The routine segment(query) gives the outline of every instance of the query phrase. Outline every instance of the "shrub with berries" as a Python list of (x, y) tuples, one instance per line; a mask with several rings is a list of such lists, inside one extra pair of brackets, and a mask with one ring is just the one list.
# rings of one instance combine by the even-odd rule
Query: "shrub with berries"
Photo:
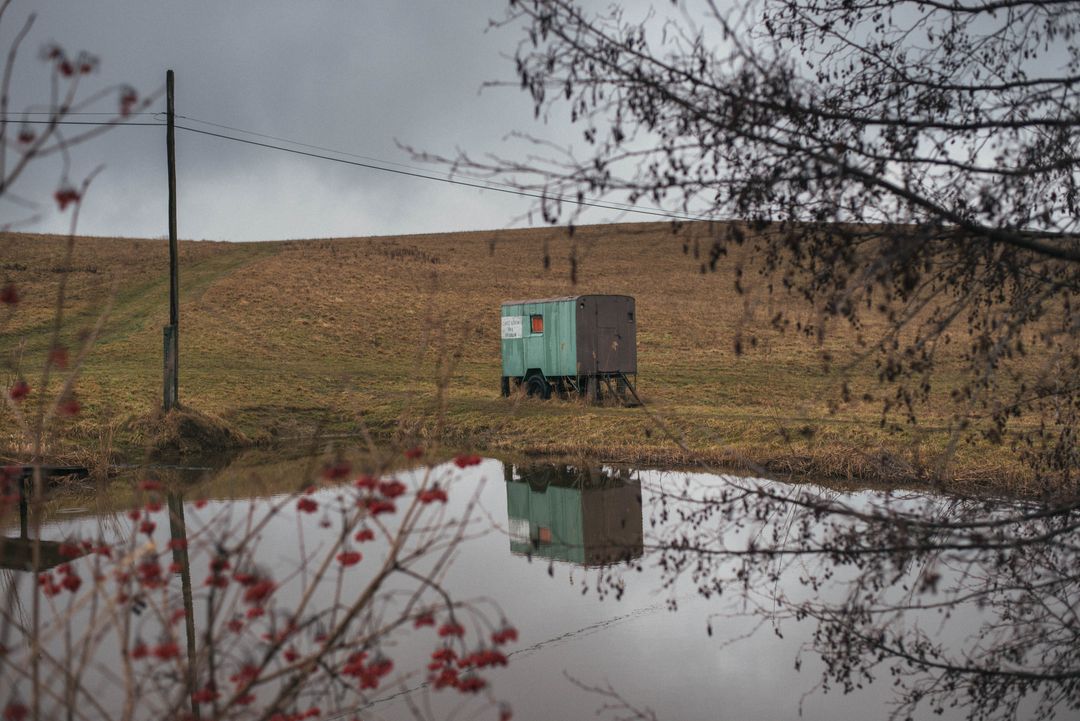
[[(510, 654), (503, 646), (517, 639), (517, 631), (504, 620), (494, 631), (477, 609), (455, 601), (440, 584), (449, 555), (440, 550), (420, 564), (413, 537), (455, 539), (456, 524), (440, 520), (454, 479), (437, 468), (410, 482), (372, 471), (357, 478), (348, 463), (336, 460), (319, 472), (320, 487), (304, 483), (296, 493), (267, 502), (239, 502), (208, 512), (200, 495), (177, 506), (171, 499), (186, 489), (150, 477), (133, 484), (132, 507), (115, 521), (121, 525), (112, 538), (70, 538), (57, 545), (64, 562), (37, 574), (35, 588), (47, 610), (39, 633), (44, 649), (66, 636), (72, 645), (66, 654), (48, 652), (66, 666), (62, 673), (43, 675), (46, 690), (39, 700), (45, 717), (63, 716), (66, 699), (91, 704), (84, 690), (115, 682), (121, 693), (138, 692), (137, 717), (211, 718), (314, 718), (334, 713), (410, 678), (426, 679), (429, 693), (458, 693), (470, 703), (491, 705), (490, 718), (509, 718), (509, 708), (490, 697), (491, 672), (508, 664)], [(433, 649), (422, 669), (401, 668), (395, 656), (402, 643)], [(28, 638), (8, 645), (7, 668), (29, 668), (35, 663)], [(0, 680), (16, 692), (8, 704), (16, 713), (30, 689), (20, 677), (0, 669)], [(269, 567), (260, 546), (268, 541), (292, 554)], [(120, 658), (112, 657), (108, 639), (122, 638)], [(92, 676), (71, 688), (65, 679)], [(402, 582), (412, 585), (412, 592), (402, 595)], [(332, 521), (325, 530), (318, 513)], [(103, 676), (94, 669), (115, 669)]]

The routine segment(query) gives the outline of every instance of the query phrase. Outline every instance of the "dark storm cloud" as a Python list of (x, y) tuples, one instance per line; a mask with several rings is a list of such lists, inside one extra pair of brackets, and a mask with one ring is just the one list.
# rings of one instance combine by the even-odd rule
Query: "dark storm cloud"
[[(270, 2), (150, 2), (146, 0), (15, 1), (0, 27), (0, 39), (6, 49), (17, 25), (32, 11), (39, 16), (16, 68), (13, 108), (44, 99), (49, 85), (36, 49), (53, 40), (71, 51), (90, 50), (103, 61), (93, 85), (127, 82), (146, 92), (162, 87), (166, 68), (176, 70), (178, 114), (415, 166), (395, 141), (446, 155), (460, 147), (476, 154), (505, 150), (501, 140), (512, 129), (570, 139), (569, 128), (537, 125), (527, 96), (511, 88), (477, 92), (485, 80), (513, 78), (513, 62), (505, 58), (519, 39), (513, 30), (485, 32), (489, 19), (503, 15), (506, 0), (363, 2), (341, 0)], [(530, 200), (400, 177), (177, 132), (181, 237), (240, 240), (438, 231), (505, 226), (530, 208)], [(164, 130), (158, 128), (124, 128), (76, 149), (71, 176), (76, 180), (100, 163), (106, 166), (85, 205), (80, 231), (93, 234), (159, 236), (165, 232)], [(47, 202), (60, 174), (59, 162), (42, 162), (19, 186), (22, 195), (43, 199), (47, 216), (36, 229), (64, 231), (66, 220)], [(8, 221), (16, 212), (7, 204), (0, 209)], [(612, 214), (594, 213), (586, 218), (598, 221)]]

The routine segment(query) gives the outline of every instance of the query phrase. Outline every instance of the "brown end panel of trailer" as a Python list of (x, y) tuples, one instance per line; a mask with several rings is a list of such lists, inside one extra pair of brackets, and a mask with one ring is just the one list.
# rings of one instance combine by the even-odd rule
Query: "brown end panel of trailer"
[(619, 295), (589, 295), (579, 297), (577, 303), (577, 320), (576, 337), (579, 375), (620, 372), (628, 374), (636, 373), (636, 314), (634, 297)]
[(621, 484), (597, 488), (582, 488), (581, 493), (582, 525), (582, 538), (584, 549), (584, 561), (586, 565), (606, 565), (641, 557), (643, 553), (643, 524), (642, 501), (640, 480), (634, 479)]

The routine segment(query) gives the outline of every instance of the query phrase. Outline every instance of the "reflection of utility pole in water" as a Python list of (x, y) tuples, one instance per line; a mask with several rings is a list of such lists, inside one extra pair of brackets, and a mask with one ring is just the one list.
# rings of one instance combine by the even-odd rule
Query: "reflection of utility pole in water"
[(200, 718), (199, 704), (190, 698), (196, 687), (196, 645), (193, 602), (186, 525), (184, 513), (183, 496), (180, 492), (168, 492), (167, 497), (173, 560), (179, 570), (181, 581), (182, 597), (185, 613), (185, 626), (188, 664), (187, 671), (187, 693), (195, 720)]
[(643, 529), (640, 481), (631, 478), (628, 472), (562, 465), (542, 464), (525, 467), (504, 465), (511, 553), (559, 560), (586, 566), (608, 565), (639, 557), (643, 554)]

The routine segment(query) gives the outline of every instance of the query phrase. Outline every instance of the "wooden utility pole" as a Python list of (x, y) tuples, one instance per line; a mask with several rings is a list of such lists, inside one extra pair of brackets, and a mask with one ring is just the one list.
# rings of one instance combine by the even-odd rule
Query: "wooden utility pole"
[(167, 107), (167, 131), (166, 135), (168, 178), (169, 245), (170, 265), (170, 324), (164, 328), (164, 360), (163, 405), (164, 411), (168, 412), (179, 405), (178, 381), (179, 349), (179, 292), (175, 154), (174, 129), (174, 73), (170, 68), (167, 72), (166, 85)]

